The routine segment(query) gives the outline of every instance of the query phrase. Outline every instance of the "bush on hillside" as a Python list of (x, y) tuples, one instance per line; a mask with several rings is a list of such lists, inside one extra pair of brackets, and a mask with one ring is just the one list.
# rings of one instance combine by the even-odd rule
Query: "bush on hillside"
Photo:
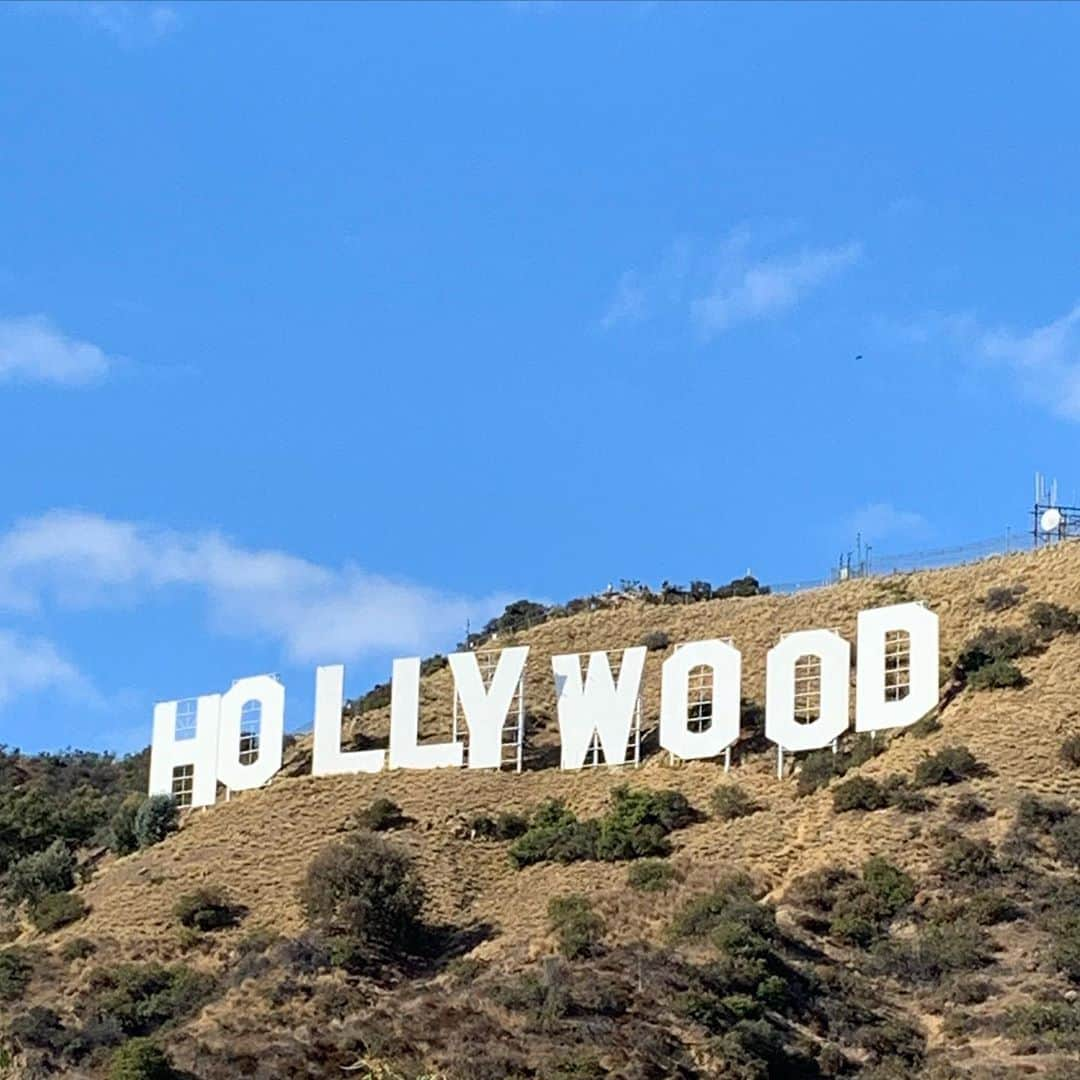
[(469, 823), (470, 839), (492, 841), (504, 841), (513, 840), (524, 834), (529, 826), (528, 820), (522, 815), (508, 811), (493, 816), (485, 814), (475, 815)]
[(871, 811), (881, 809), (888, 805), (886, 794), (879, 783), (868, 777), (856, 776), (839, 784), (833, 791), (833, 805), (835, 812), (840, 813), (855, 810)]
[(663, 631), (651, 631), (642, 637), (641, 644), (645, 646), (648, 651), (660, 651), (666, 649), (670, 644), (670, 639), (668, 634)]
[(982, 800), (972, 793), (966, 792), (960, 795), (954, 800), (949, 808), (951, 815), (955, 820), (966, 823), (971, 823), (981, 821), (991, 815), (991, 811)]
[(796, 792), (797, 796), (806, 796), (826, 785), (833, 779), (845, 775), (850, 769), (860, 766), (882, 752), (886, 745), (884, 739), (875, 739), (866, 733), (860, 733), (835, 752), (831, 749), (824, 749), (808, 753), (799, 759), (799, 771)]
[(83, 900), (75, 894), (69, 892), (50, 894), (40, 898), (29, 907), (30, 920), (36, 929), (45, 934), (76, 922), (88, 913), (89, 909)]
[(1042, 601), (1032, 604), (1029, 610), (1029, 620), (1036, 634), (1043, 640), (1050, 640), (1060, 634), (1073, 634), (1080, 631), (1080, 615), (1068, 608), (1051, 602)]
[(944, 748), (933, 755), (919, 762), (914, 773), (915, 784), (920, 787), (952, 785), (982, 774), (986, 770), (964, 745)]
[(110, 1028), (125, 1036), (143, 1036), (151, 1034), (163, 1025), (195, 1013), (209, 998), (216, 988), (214, 977), (181, 965), (166, 967), (156, 963), (127, 963), (108, 968), (100, 968), (91, 973), (84, 1010), (90, 1021)]
[(910, 939), (901, 941), (890, 938), (879, 942), (871, 953), (870, 971), (915, 983), (936, 983), (949, 974), (976, 970), (991, 962), (991, 943), (984, 929), (970, 922), (957, 922), (948, 926), (932, 925), (922, 929)]
[(880, 856), (873, 856), (863, 865), (860, 878), (841, 867), (827, 867), (796, 879), (787, 895), (787, 901), (810, 908), (828, 917), (828, 930), (831, 935), (849, 943), (866, 947), (886, 932), (892, 920), (913, 902), (916, 892), (914, 881), (909, 875)]
[(92, 940), (83, 937), (69, 939), (61, 948), (59, 953), (62, 960), (69, 963), (79, 959), (85, 959), (96, 952), (97, 946)]
[(971, 674), (968, 680), (968, 685), (975, 690), (1002, 689), (1020, 689), (1027, 683), (1023, 674), (1015, 664), (1007, 660), (997, 660), (980, 668)]
[(1027, 792), (1021, 798), (1017, 806), (1016, 825), (1021, 828), (1039, 832), (1045, 832), (1072, 815), (1072, 809), (1061, 800), (1046, 799)]
[(1063, 763), (1072, 768), (1080, 767), (1080, 734), (1066, 737), (1061, 745), (1059, 753)]
[(734, 783), (726, 783), (714, 789), (710, 799), (713, 816), (720, 820), (729, 821), (754, 814), (760, 808), (751, 796), (740, 786)]
[[(721, 878), (709, 892), (690, 899), (675, 912), (669, 928), (671, 936), (677, 939), (700, 940), (713, 934), (729, 920), (746, 911), (749, 905), (757, 906), (752, 882), (745, 874), (733, 873)], [(769, 910), (762, 908), (763, 918), (768, 922)]]
[(997, 874), (999, 869), (992, 845), (987, 840), (975, 840), (961, 836), (946, 842), (937, 863), (937, 871), (945, 880), (973, 884), (990, 878)]
[(16, 1017), (8, 1025), (8, 1035), (22, 1047), (55, 1052), (62, 1051), (71, 1041), (71, 1033), (64, 1026), (58, 1013), (49, 1007), (34, 1006)]
[(173, 906), (173, 913), (184, 927), (201, 931), (211, 931), (236, 925), (243, 913), (242, 909), (231, 903), (226, 893), (221, 888), (214, 886), (203, 886), (190, 893), (181, 895)]
[(1069, 866), (1080, 867), (1080, 816), (1071, 815), (1053, 826), (1051, 833), (1059, 861)]
[(1031, 631), (1024, 629), (995, 627), (982, 629), (964, 645), (957, 660), (957, 670), (963, 675), (969, 677), (984, 667), (998, 662), (1015, 660), (1034, 651), (1038, 644), (1036, 637)]
[(134, 821), (134, 832), (138, 847), (143, 849), (156, 845), (179, 828), (179, 814), (176, 800), (170, 795), (160, 794), (148, 797), (137, 810)]
[(981, 601), (984, 608), (989, 612), (997, 612), (1009, 609), (1019, 603), (1021, 597), (1026, 590), (1025, 586), (1015, 585), (994, 587), (989, 589)]
[(611, 807), (605, 815), (597, 819), (581, 821), (559, 800), (549, 800), (539, 806), (530, 819), (529, 829), (513, 843), (509, 852), (512, 863), (518, 868), (540, 862), (551, 861), (566, 863), (583, 860), (619, 861), (668, 854), (670, 847), (666, 837), (672, 831), (695, 821), (696, 813), (681, 792), (670, 790), (652, 791), (623, 785), (613, 790)]
[(404, 827), (408, 822), (399, 805), (388, 798), (381, 797), (372, 801), (367, 807), (353, 812), (347, 823), (347, 827), (376, 832), (387, 831)]
[(575, 895), (551, 898), (548, 905), (548, 917), (551, 928), (558, 938), (560, 951), (567, 959), (575, 959), (597, 955), (605, 927), (604, 920), (594, 911), (590, 902), (585, 896)]
[(661, 859), (651, 858), (637, 861), (630, 865), (627, 875), (627, 883), (633, 889), (640, 892), (653, 892), (666, 891), (679, 879), (673, 865)]
[(316, 855), (309, 867), (301, 891), (301, 898), (311, 923), (369, 947), (408, 951), (417, 949), (423, 930), (420, 916), (425, 900), (423, 885), (409, 855), (372, 833), (358, 833), (347, 840), (329, 845)]
[(178, 1076), (164, 1051), (148, 1038), (134, 1038), (128, 1040), (115, 1051), (109, 1063), (108, 1080), (173, 1080)]
[(139, 846), (135, 828), (135, 821), (139, 810), (147, 797), (138, 793), (132, 793), (123, 799), (109, 820), (108, 831), (108, 846), (118, 855), (125, 855), (134, 852)]
[(21, 998), (30, 980), (32, 973), (32, 965), (27, 952), (15, 945), (0, 949), (0, 1001), (9, 1001)]
[(47, 895), (67, 891), (74, 887), (75, 862), (70, 850), (62, 840), (57, 839), (45, 849), (20, 859), (9, 869), (6, 890), (8, 898), (14, 905), (24, 901), (33, 904)]

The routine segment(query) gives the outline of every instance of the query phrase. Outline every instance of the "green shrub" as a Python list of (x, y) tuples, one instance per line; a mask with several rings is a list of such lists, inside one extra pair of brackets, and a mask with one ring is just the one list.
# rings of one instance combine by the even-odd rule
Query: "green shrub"
[(890, 915), (895, 915), (914, 900), (916, 893), (916, 888), (913, 880), (909, 875), (880, 856), (873, 856), (864, 863), (862, 870), (863, 881), (867, 889), (883, 906)]
[(511, 862), (518, 868), (539, 862), (552, 861), (566, 863), (591, 859), (618, 861), (669, 854), (670, 846), (666, 838), (670, 831), (684, 826), (695, 819), (695, 813), (681, 792), (640, 790), (623, 785), (613, 790), (611, 809), (600, 819), (581, 821), (559, 800), (547, 800), (534, 812), (527, 831), (514, 842), (509, 851)]
[(596, 857), (596, 842), (598, 829), (595, 823), (582, 823), (561, 799), (549, 799), (542, 803), (533, 813), (527, 830), (510, 846), (509, 857), (516, 868), (548, 861), (567, 863)]
[(751, 815), (761, 809), (751, 796), (738, 784), (726, 783), (714, 789), (710, 799), (713, 816), (720, 820), (728, 821)]
[(173, 906), (173, 913), (184, 927), (202, 931), (210, 931), (236, 925), (242, 913), (241, 909), (232, 904), (224, 891), (217, 886), (203, 886), (190, 893), (181, 895)]
[(605, 927), (604, 920), (594, 911), (590, 902), (585, 896), (575, 895), (551, 898), (548, 905), (548, 917), (551, 928), (558, 938), (560, 951), (567, 959), (576, 959), (596, 955)]
[(1075, 1002), (1061, 1001), (1038, 1001), (1016, 1005), (1007, 1010), (1004, 1019), (1005, 1032), (1011, 1040), (1023, 1043), (1028, 1052), (1033, 1049), (1075, 1051), (1080, 1049), (1080, 1009)]
[(934, 804), (920, 791), (913, 789), (907, 778), (895, 774), (886, 777), (882, 783), (882, 789), (887, 805), (898, 809), (906, 813), (919, 813), (927, 811)]
[(982, 603), (985, 609), (990, 612), (997, 612), (1009, 609), (1017, 604), (1026, 590), (1024, 586), (1012, 586), (994, 587), (988, 590), (986, 594), (982, 599)]
[(1080, 767), (1080, 734), (1066, 737), (1061, 745), (1059, 753), (1063, 763), (1072, 768)]
[(375, 834), (359, 832), (345, 841), (329, 845), (316, 855), (309, 867), (300, 894), (310, 922), (368, 946), (407, 950), (417, 945), (422, 933), (420, 915), (424, 902), (424, 889), (410, 857)]
[(16, 1000), (22, 996), (30, 980), (32, 973), (32, 965), (26, 951), (16, 946), (0, 949), (0, 1001)]
[(146, 800), (146, 796), (138, 793), (133, 793), (124, 798), (109, 820), (108, 833), (108, 845), (115, 853), (122, 856), (135, 851), (139, 845), (135, 829), (135, 821), (139, 810)]
[(962, 746), (945, 747), (933, 755), (919, 762), (914, 775), (915, 784), (920, 787), (952, 785), (980, 774), (984, 769), (967, 748)]
[(842, 769), (838, 771), (838, 756), (830, 750), (812, 751), (799, 761), (799, 774), (796, 790), (797, 796), (806, 796), (828, 784), (831, 779), (843, 773)]
[(751, 881), (746, 875), (734, 873), (721, 878), (710, 892), (690, 899), (675, 912), (669, 929), (672, 936), (677, 939), (700, 939), (710, 935), (734, 912), (742, 910), (745, 904), (756, 904)]
[(986, 880), (998, 873), (998, 867), (992, 845), (986, 840), (975, 840), (965, 837), (958, 837), (946, 843), (937, 864), (938, 871), (944, 879), (955, 882), (973, 883)]
[(660, 651), (668, 648), (670, 641), (669, 635), (663, 631), (651, 631), (642, 637), (641, 644), (645, 646), (648, 651)]
[(161, 842), (165, 837), (178, 829), (179, 823), (178, 805), (171, 795), (153, 795), (146, 799), (137, 810), (134, 821), (134, 831), (139, 848), (148, 848)]
[(991, 810), (975, 795), (969, 792), (965, 792), (957, 797), (950, 806), (950, 813), (955, 820), (967, 823), (978, 822), (991, 815)]
[(79, 920), (87, 914), (89, 909), (83, 900), (73, 893), (55, 893), (44, 896), (32, 904), (29, 909), (30, 919), (35, 928), (44, 933), (48, 933)]
[(1054, 826), (1070, 817), (1073, 811), (1067, 804), (1059, 800), (1050, 800), (1028, 793), (1022, 796), (1017, 806), (1016, 823), (1019, 828), (1041, 832), (1048, 831)]
[(1018, 667), (1009, 660), (997, 660), (980, 668), (971, 674), (968, 680), (968, 685), (975, 690), (1000, 689), (1017, 689), (1023, 687), (1026, 683), (1026, 679)]
[(77, 937), (69, 940), (60, 948), (59, 953), (62, 960), (69, 962), (79, 959), (84, 959), (96, 952), (97, 945), (88, 938)]
[(1029, 621), (1038, 637), (1044, 640), (1049, 640), (1060, 634), (1074, 634), (1080, 631), (1080, 615), (1064, 606), (1049, 602), (1042, 601), (1032, 604), (1029, 610)]
[(1080, 866), (1080, 816), (1073, 815), (1059, 822), (1052, 828), (1051, 833), (1056, 849), (1057, 858), (1064, 864), (1075, 867)]
[(857, 776), (838, 785), (833, 792), (833, 808), (838, 813), (856, 810), (872, 811), (884, 808), (887, 804), (887, 797), (880, 784), (868, 777)]
[(32, 904), (49, 894), (64, 892), (74, 887), (75, 881), (74, 875), (75, 863), (71, 852), (62, 840), (56, 840), (45, 849), (27, 856), (14, 863), (9, 870), (6, 891), (10, 901), (15, 904), (25, 901)]
[(470, 830), (471, 838), (480, 840), (503, 841), (513, 840), (523, 835), (529, 827), (528, 820), (522, 815), (512, 812), (502, 812), (495, 816), (483, 814), (474, 816), (470, 822)]
[(23, 1048), (32, 1048), (59, 1053), (71, 1042), (72, 1033), (65, 1028), (58, 1013), (49, 1007), (35, 1006), (15, 1017), (8, 1026), (8, 1035)]
[(992, 664), (1011, 661), (1034, 651), (1038, 643), (1032, 631), (1011, 628), (984, 628), (965, 644), (957, 660), (957, 668), (961, 675), (969, 677), (978, 671)]
[(109, 1063), (108, 1080), (172, 1080), (177, 1076), (167, 1055), (148, 1038), (133, 1038), (126, 1042), (115, 1051)]
[(949, 925), (931, 925), (921, 930), (911, 940), (899, 941), (890, 938), (877, 944), (871, 954), (872, 960), (871, 969), (881, 974), (891, 975), (906, 981), (918, 983), (933, 983), (952, 973), (977, 970), (991, 961), (990, 946), (985, 930), (971, 922), (957, 922)]
[(181, 965), (166, 967), (156, 963), (137, 964), (129, 963), (95, 970), (90, 976), (86, 1011), (92, 1021), (113, 1027), (125, 1036), (147, 1036), (167, 1023), (181, 1019), (196, 1012), (209, 999), (216, 985), (212, 976)]
[(387, 798), (377, 798), (366, 807), (353, 813), (347, 823), (349, 827), (377, 832), (400, 828), (406, 825), (408, 820), (403, 814), (399, 805)]
[(644, 892), (654, 892), (665, 891), (671, 887), (677, 879), (676, 871), (670, 864), (661, 859), (652, 858), (640, 860), (631, 864), (628, 870), (627, 879), (628, 885), (637, 891)]

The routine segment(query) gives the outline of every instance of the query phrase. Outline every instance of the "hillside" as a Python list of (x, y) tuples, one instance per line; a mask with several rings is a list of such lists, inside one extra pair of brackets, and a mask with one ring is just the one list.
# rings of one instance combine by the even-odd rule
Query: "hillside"
[[(634, 601), (552, 620), (492, 644), (528, 643), (529, 744), (524, 774), (457, 771), (321, 778), (306, 775), (307, 739), (290, 746), (286, 768), (268, 787), (184, 816), (179, 831), (132, 855), (83, 854), (87, 880), (74, 890), (89, 908), (84, 918), (46, 934), (22, 919), (11, 944), (30, 978), (0, 1003), (6, 1032), (0, 1077), (105, 1076), (116, 1037), (87, 1033), (90, 1016), (103, 1023), (102, 988), (117, 992), (117, 965), (179, 964), (192, 974), (191, 1000), (138, 1025), (166, 1048), (176, 1068), (193, 1077), (601, 1077), (852, 1075), (891, 1077), (1080, 1076), (1080, 1011), (1069, 977), (1080, 979), (1080, 843), (1069, 829), (1080, 813), (1080, 769), (1062, 755), (1063, 742), (1080, 732), (1080, 636), (1066, 626), (1016, 659), (1025, 683), (1015, 688), (977, 689), (945, 673), (938, 721), (859, 749), (848, 774), (801, 795), (799, 760), (777, 781), (774, 754), (752, 737), (767, 651), (785, 631), (830, 626), (853, 641), (858, 610), (905, 599), (922, 599), (941, 617), (942, 653), (949, 669), (983, 627), (1026, 629), (1038, 602), (1080, 612), (1080, 545), (1071, 544), (950, 569), (851, 581), (815, 591), (667, 605)], [(551, 654), (631, 646), (657, 630), (675, 642), (729, 636), (743, 653), (746, 728), (729, 778), (719, 762), (672, 764), (648, 738), (642, 767), (561, 773), (551, 762), (557, 736)], [(365, 965), (335, 960), (312, 932), (298, 891), (317, 852), (352, 831), (348, 818), (378, 798), (392, 799), (407, 820), (383, 835), (412, 856), (426, 892), (423, 920), (445, 930), (426, 954)], [(672, 878), (665, 890), (643, 891), (628, 884), (629, 861), (540, 862), (515, 869), (507, 841), (472, 838), (473, 818), (513, 811), (528, 817), (545, 799), (560, 798), (581, 820), (603, 816), (620, 784), (682, 792), (699, 817), (670, 831)], [(583, 956), (560, 959), (549, 920), (549, 899), (572, 894), (585, 897), (604, 925)], [(236, 925), (200, 933), (179, 925), (173, 903), (200, 886), (221, 887), (244, 912)], [(872, 855), (908, 874), (915, 893), (882, 916), (853, 884)], [(905, 777), (907, 796), (880, 808), (837, 811), (836, 790), (856, 777)], [(447, 737), (452, 683), (445, 667), (423, 679), (422, 714), (426, 733)], [(977, 764), (942, 782), (913, 783), (920, 763), (954, 747), (967, 747)], [(713, 791), (734, 782), (757, 808), (727, 821), (711, 811)], [(349, 718), (348, 735), (367, 746), (386, 738), (386, 707)], [(649, 652), (645, 680), (645, 729), (656, 726), (661, 664), (670, 647)], [(695, 929), (671, 936), (675, 913), (707, 894), (716, 910)], [(840, 892), (870, 930), (845, 930), (830, 907)], [(988, 611), (988, 591), (1015, 587), (1015, 604)], [(986, 916), (977, 899), (999, 898), (1001, 911)], [(754, 964), (777, 980), (767, 996)], [(1060, 943), (1077, 934), (1071, 965)], [(738, 922), (737, 941), (718, 937)]]

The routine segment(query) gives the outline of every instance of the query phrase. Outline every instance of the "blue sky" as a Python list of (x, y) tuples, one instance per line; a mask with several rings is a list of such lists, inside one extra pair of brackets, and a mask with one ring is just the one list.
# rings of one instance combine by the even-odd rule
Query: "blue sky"
[(822, 578), (860, 528), (880, 551), (949, 545), (1024, 528), (1035, 468), (1060, 477), (1066, 496), (1080, 486), (1075, 448), (1080, 410), (1080, 157), (1076, 6), (330, 5), (19, 4), (0, 8), (0, 439), (5, 461), (0, 537), (0, 741), (33, 749), (79, 745), (129, 750), (148, 742), (152, 701), (226, 689), (232, 677), (272, 670), (287, 678), (289, 727), (309, 723), (315, 663), (347, 662), (350, 694), (388, 676), (390, 657), (444, 650), (512, 597), (564, 599), (624, 578), (724, 581), (749, 569), (766, 582)]

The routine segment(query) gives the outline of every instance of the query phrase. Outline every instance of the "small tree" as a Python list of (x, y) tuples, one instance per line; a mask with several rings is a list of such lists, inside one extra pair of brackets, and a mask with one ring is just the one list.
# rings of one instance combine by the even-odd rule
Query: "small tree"
[(855, 810), (876, 810), (884, 808), (888, 802), (886, 794), (877, 782), (867, 777), (856, 776), (838, 785), (833, 792), (833, 801), (834, 809), (837, 813)]
[(139, 807), (134, 820), (134, 831), (139, 848), (146, 848), (161, 842), (166, 836), (178, 829), (178, 808), (175, 799), (170, 795), (159, 794), (149, 797)]
[(575, 895), (551, 898), (548, 907), (548, 915), (551, 928), (558, 935), (560, 951), (569, 960), (595, 955), (599, 948), (600, 940), (605, 928), (604, 920), (594, 911), (590, 902), (585, 896)]
[(329, 845), (316, 855), (309, 867), (301, 892), (301, 898), (311, 922), (363, 944), (381, 947), (408, 949), (416, 944), (422, 931), (420, 915), (425, 900), (423, 887), (409, 855), (372, 833), (358, 833), (345, 841)]
[(180, 896), (173, 908), (174, 913), (183, 926), (202, 931), (209, 931), (232, 926), (237, 923), (242, 911), (232, 904), (223, 890), (213, 886), (204, 886), (191, 893)]
[(48, 933), (79, 920), (87, 914), (89, 909), (83, 900), (72, 892), (48, 894), (31, 905), (29, 914), (34, 927), (44, 933)]
[(353, 813), (347, 823), (350, 827), (377, 832), (390, 830), (403, 827), (408, 821), (398, 804), (387, 798), (381, 797), (372, 801), (368, 806)]
[(135, 828), (135, 823), (138, 812), (146, 800), (146, 796), (133, 792), (123, 800), (112, 816), (109, 823), (109, 846), (117, 855), (126, 855), (136, 850), (139, 846)]
[(150, 1038), (133, 1038), (126, 1042), (115, 1051), (109, 1065), (108, 1080), (173, 1080), (176, 1074), (167, 1056)]
[(737, 784), (724, 784), (715, 789), (710, 800), (714, 816), (720, 820), (729, 821), (756, 813), (760, 808), (749, 794)]
[(48, 848), (24, 857), (12, 866), (8, 874), (7, 892), (10, 900), (14, 905), (24, 901), (34, 904), (48, 894), (64, 892), (74, 887), (74, 858), (64, 842), (58, 838)]

